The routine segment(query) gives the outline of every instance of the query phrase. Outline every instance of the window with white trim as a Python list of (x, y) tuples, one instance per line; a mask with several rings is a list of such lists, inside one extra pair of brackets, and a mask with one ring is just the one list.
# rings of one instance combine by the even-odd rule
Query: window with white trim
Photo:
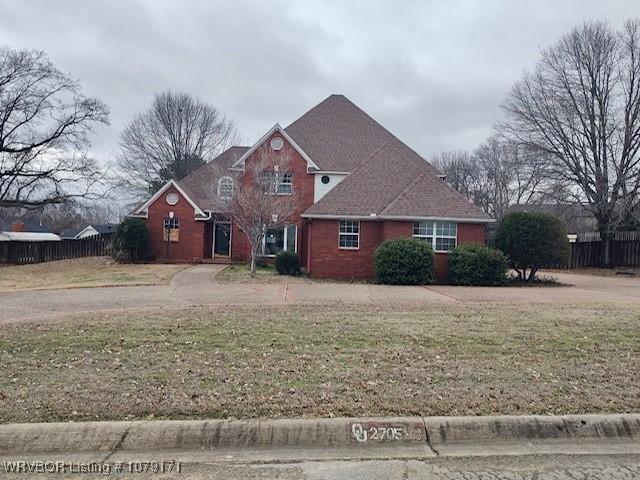
[(218, 198), (225, 200), (231, 199), (233, 195), (234, 185), (233, 180), (230, 176), (226, 176), (219, 179), (218, 184), (217, 195), (218, 193)]
[(287, 172), (283, 174), (277, 171), (270, 170), (266, 170), (261, 173), (261, 181), (264, 189), (268, 192), (284, 195), (293, 193), (293, 176), (291, 172)]
[(359, 249), (359, 238), (360, 222), (356, 220), (339, 220), (339, 248), (344, 249)]
[(274, 256), (281, 251), (287, 251), (293, 253), (297, 253), (297, 225), (290, 225), (267, 230), (263, 239), (263, 255), (268, 256)]
[(457, 225), (455, 222), (439, 221), (421, 221), (419, 222), (414, 222), (413, 231), (413, 237), (427, 241), (432, 247), (435, 252), (448, 252), (452, 250), (456, 247), (457, 239)]
[(291, 194), (293, 191), (293, 177), (291, 172), (287, 172), (280, 176), (279, 177), (279, 182), (277, 188), (277, 194)]

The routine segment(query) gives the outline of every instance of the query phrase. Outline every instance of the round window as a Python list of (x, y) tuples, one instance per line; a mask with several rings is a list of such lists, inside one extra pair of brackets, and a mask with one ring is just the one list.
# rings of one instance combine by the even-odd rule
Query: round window
[(172, 193), (167, 194), (165, 198), (167, 203), (170, 205), (175, 205), (178, 203), (179, 197), (177, 194), (172, 192)]
[(278, 151), (282, 149), (284, 145), (283, 139), (279, 137), (275, 137), (271, 140), (270, 144), (273, 150)]
[(323, 175), (321, 178), (321, 182), (324, 184), (328, 184), (330, 181), (330, 177), (327, 175)]

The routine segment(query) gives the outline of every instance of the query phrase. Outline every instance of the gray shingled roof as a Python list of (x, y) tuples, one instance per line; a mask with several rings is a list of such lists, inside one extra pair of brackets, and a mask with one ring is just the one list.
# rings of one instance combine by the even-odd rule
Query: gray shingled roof
[(231, 174), (229, 168), (250, 148), (245, 146), (233, 146), (223, 152), (213, 160), (193, 172), (182, 180), (177, 182), (185, 192), (202, 210), (218, 212), (224, 211), (217, 196), (217, 190), (218, 180), (223, 176)]
[[(331, 95), (284, 129), (318, 166), (322, 171), (350, 172), (367, 160), (375, 152), (384, 146), (391, 146), (401, 150), (407, 157), (416, 159), (421, 157), (343, 95)], [(439, 172), (429, 165), (436, 176)]]
[(379, 218), (452, 218), (482, 220), (490, 221), (490, 217), (469, 202), (461, 195), (437, 176), (430, 164), (419, 156), (407, 154), (407, 150), (397, 145), (387, 145), (377, 150), (353, 172), (304, 213), (305, 216), (349, 216)]
[[(343, 95), (331, 95), (286, 128), (286, 132), (323, 171), (352, 172), (346, 178), (306, 211), (307, 215), (348, 216), (407, 217), (442, 217), (490, 221), (489, 217), (438, 177), (440, 172), (409, 147), (388, 131)], [(250, 147), (232, 147), (178, 183), (194, 202), (203, 210), (222, 211), (217, 195), (217, 184), (220, 177), (230, 172), (230, 168)]]

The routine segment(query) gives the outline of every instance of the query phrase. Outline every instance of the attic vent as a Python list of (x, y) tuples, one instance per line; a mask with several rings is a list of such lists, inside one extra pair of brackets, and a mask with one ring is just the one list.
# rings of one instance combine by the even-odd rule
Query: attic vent
[(172, 205), (176, 205), (178, 202), (179, 198), (177, 194), (173, 192), (169, 193), (165, 197), (167, 204)]
[(272, 138), (270, 143), (271, 147), (274, 151), (278, 151), (282, 149), (284, 145), (283, 139), (280, 137), (276, 137)]

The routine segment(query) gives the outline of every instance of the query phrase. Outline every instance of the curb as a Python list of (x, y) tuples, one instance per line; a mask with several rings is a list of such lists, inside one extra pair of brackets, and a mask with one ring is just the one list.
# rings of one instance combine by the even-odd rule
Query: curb
[(366, 456), (384, 452), (384, 456), (409, 455), (417, 457), (471, 455), (501, 455), (549, 452), (559, 453), (566, 452), (573, 453), (640, 452), (640, 414), (616, 415), (449, 417), (357, 418), (228, 421), (223, 420), (50, 423), (0, 425), (0, 454), (22, 454), (104, 452), (109, 459), (114, 453), (145, 451), (212, 451), (271, 450), (328, 451), (339, 457), (342, 450)]

